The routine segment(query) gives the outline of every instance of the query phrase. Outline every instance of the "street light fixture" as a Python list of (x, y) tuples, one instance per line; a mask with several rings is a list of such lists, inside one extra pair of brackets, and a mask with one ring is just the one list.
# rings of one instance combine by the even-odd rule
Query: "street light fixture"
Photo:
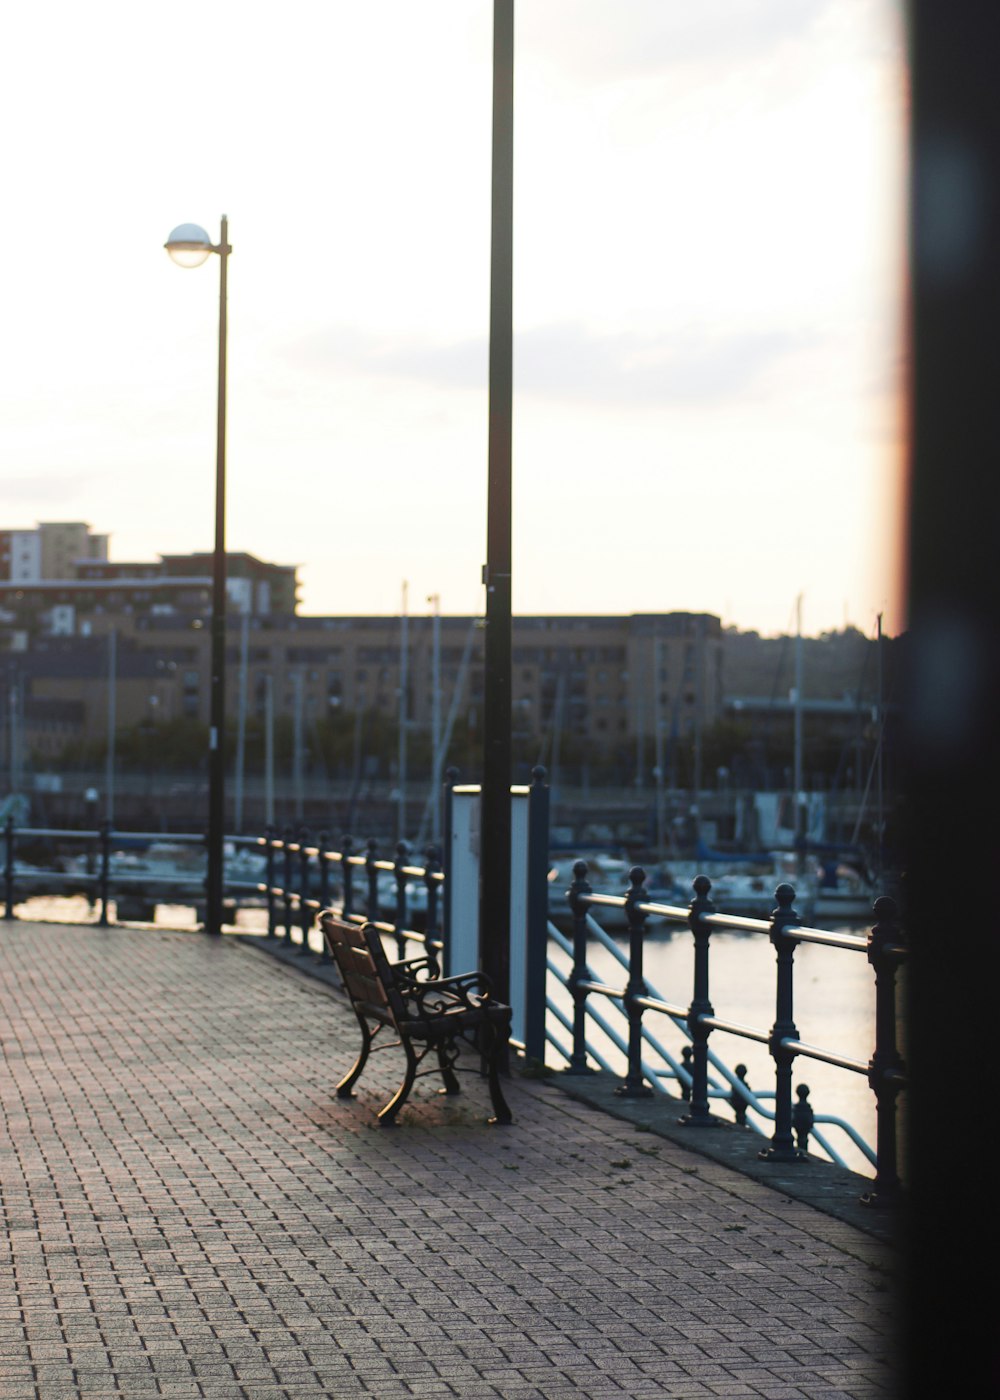
[(221, 935), (223, 915), (224, 847), (225, 632), (226, 578), (225, 520), (226, 362), (227, 326), (227, 265), (231, 247), (228, 242), (228, 218), (222, 215), (219, 244), (213, 244), (207, 232), (196, 224), (183, 224), (173, 229), (164, 246), (175, 263), (183, 267), (196, 267), (205, 262), (211, 253), (219, 254), (220, 263), (215, 531), (213, 560), (210, 667), (209, 798), (207, 854), (206, 932)]

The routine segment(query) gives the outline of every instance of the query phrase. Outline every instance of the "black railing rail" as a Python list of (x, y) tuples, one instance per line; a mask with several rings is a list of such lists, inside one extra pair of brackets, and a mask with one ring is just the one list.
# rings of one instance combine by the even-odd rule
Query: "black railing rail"
[[(690, 1108), (679, 1121), (691, 1127), (711, 1127), (719, 1121), (710, 1113), (709, 1036), (716, 1030), (768, 1045), (775, 1066), (774, 1129), (769, 1146), (758, 1155), (764, 1160), (784, 1163), (806, 1160), (808, 1139), (818, 1122), (840, 1122), (813, 1114), (806, 1085), (798, 1085), (793, 1102), (792, 1071), (797, 1058), (814, 1059), (867, 1077), (876, 1102), (876, 1180), (861, 1199), (872, 1205), (894, 1201), (899, 1192), (896, 1100), (907, 1079), (897, 1042), (896, 975), (907, 954), (895, 901), (883, 895), (873, 903), (874, 922), (866, 935), (831, 932), (802, 925), (794, 906), (794, 887), (784, 883), (775, 890), (775, 908), (769, 921), (721, 914), (713, 909), (710, 880), (702, 874), (693, 881), (693, 898), (687, 909), (642, 899), (645, 871), (637, 865), (629, 871), (630, 891), (624, 896), (593, 894), (587, 882), (587, 864), (581, 860), (574, 867), (574, 880), (567, 893), (573, 917), (571, 971), (565, 982), (573, 1001), (572, 1048), (564, 1053), (568, 1074), (590, 1073), (588, 1057), (600, 1060), (586, 1041), (585, 1019), (590, 1014), (607, 1033), (609, 1024), (588, 1005), (588, 996), (606, 997), (622, 1008), (628, 1020), (627, 1073), (617, 1092), (630, 1098), (651, 1092), (643, 1073), (642, 1041), (656, 1044), (642, 1023), (645, 1011), (664, 1013), (686, 1028), (692, 1044), (684, 1066), (678, 1066), (661, 1046), (656, 1046), (684, 1085)], [(793, 986), (794, 952), (799, 943), (813, 943), (865, 955), (874, 970), (876, 995), (875, 1049), (867, 1062), (803, 1041), (795, 1024)], [(767, 933), (776, 953), (775, 1020), (769, 1028), (749, 1026), (717, 1015), (709, 997), (710, 936), (715, 928)], [(695, 944), (693, 996), (686, 1007), (649, 994), (641, 961), (646, 919), (650, 916), (690, 928)], [(602, 906), (624, 909), (630, 929), (627, 986), (617, 988), (595, 978), (587, 963), (588, 938), (602, 932), (587, 915), (590, 909)], [(745, 1067), (739, 1066), (728, 1098), (737, 1114), (760, 1098), (744, 1084)]]
[[(352, 921), (373, 920), (384, 934), (394, 938), (401, 958), (409, 941), (418, 942), (439, 956), (443, 948), (441, 854), (436, 846), (427, 847), (424, 865), (412, 863), (407, 843), (398, 843), (392, 860), (379, 858), (377, 840), (367, 840), (364, 854), (357, 853), (352, 838), (346, 835), (334, 850), (324, 830), (313, 841), (308, 830), (286, 827), (280, 835), (270, 828), (265, 836), (227, 836), (226, 847), (262, 855), (263, 871), (242, 877), (225, 865), (223, 900), (233, 919), (240, 904), (267, 908), (267, 935), (296, 943), (302, 955), (317, 951), (321, 962), (329, 959), (324, 945), (314, 950), (309, 942), (319, 910), (336, 905)], [(158, 844), (191, 848), (207, 855), (206, 834), (120, 831), (103, 822), (97, 829), (18, 827), (10, 816), (3, 826), (3, 892), (5, 920), (15, 920), (17, 904), (34, 895), (54, 896), (65, 892), (85, 892), (98, 908), (98, 925), (108, 927), (124, 897), (149, 892), (205, 903), (207, 867), (184, 871), (121, 868), (116, 864), (119, 853)], [(39, 843), (80, 848), (86, 862), (71, 870), (54, 865), (27, 867), (18, 861), (18, 851)], [(423, 927), (412, 927), (417, 916)]]
[[(207, 855), (205, 833), (172, 833), (117, 830), (104, 821), (98, 828), (60, 828), (17, 826), (9, 816), (3, 827), (3, 860), (4, 920), (15, 920), (17, 903), (35, 895), (53, 896), (66, 892), (87, 892), (99, 909), (98, 923), (105, 928), (111, 923), (111, 906), (117, 897), (152, 889), (161, 894), (189, 895), (203, 903), (208, 869), (184, 870), (119, 868), (114, 863), (115, 854), (158, 844), (174, 847), (187, 846)], [(56, 866), (29, 866), (18, 863), (18, 851), (28, 842), (33, 847), (38, 843), (81, 848), (85, 865), (72, 869)], [(224, 882), (227, 900), (234, 903), (247, 896), (260, 903), (264, 886), (257, 880), (240, 878), (228, 871)], [(235, 850), (256, 848), (257, 837), (230, 836), (225, 843)]]
[[(266, 898), (268, 935), (289, 944), (296, 943), (301, 954), (317, 951), (322, 962), (329, 959), (324, 945), (313, 951), (308, 938), (320, 910), (334, 906), (343, 918), (356, 923), (373, 922), (382, 934), (395, 938), (400, 959), (406, 956), (407, 942), (417, 942), (439, 957), (444, 948), (440, 892), (444, 879), (438, 847), (427, 846), (424, 866), (411, 863), (408, 843), (398, 842), (393, 860), (379, 858), (377, 839), (368, 838), (364, 855), (356, 852), (352, 837), (344, 836), (338, 849), (330, 848), (325, 831), (312, 844), (308, 831), (287, 829), (280, 835), (271, 829), (256, 842), (266, 857), (266, 879), (259, 888)], [(421, 914), (422, 928), (413, 927), (416, 914)], [(358, 883), (365, 892), (359, 899)]]

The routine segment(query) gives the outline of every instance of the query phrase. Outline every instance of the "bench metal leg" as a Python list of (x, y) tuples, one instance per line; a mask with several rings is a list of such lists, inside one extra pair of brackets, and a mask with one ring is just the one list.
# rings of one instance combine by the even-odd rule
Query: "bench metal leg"
[(499, 1065), (502, 1048), (508, 1038), (506, 1034), (502, 1034), (493, 1023), (484, 1022), (481, 1037), (481, 1050), (486, 1061), (489, 1091), (495, 1115), (489, 1122), (496, 1125), (508, 1125), (513, 1122), (511, 1112), (502, 1092), (499, 1075)]
[(408, 1096), (416, 1076), (418, 1065), (418, 1059), (410, 1041), (403, 1039), (402, 1044), (407, 1056), (407, 1067), (403, 1082), (397, 1092), (383, 1107), (376, 1117), (387, 1126), (394, 1125), (396, 1115)]
[(338, 1084), (336, 1088), (337, 1096), (341, 1098), (354, 1098), (353, 1087), (360, 1076), (367, 1060), (372, 1042), (372, 1033), (367, 1023), (362, 1017), (358, 1016), (358, 1020), (361, 1030), (363, 1039), (362, 1048), (354, 1065), (348, 1073)]

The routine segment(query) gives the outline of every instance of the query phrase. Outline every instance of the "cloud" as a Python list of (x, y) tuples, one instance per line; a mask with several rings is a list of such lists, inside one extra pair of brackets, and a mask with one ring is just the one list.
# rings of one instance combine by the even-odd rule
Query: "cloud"
[(614, 335), (591, 335), (577, 325), (568, 324), (535, 329), (515, 338), (515, 381), (517, 389), (554, 398), (597, 400), (618, 404), (647, 405), (710, 403), (740, 397), (750, 392), (762, 371), (776, 361), (812, 342), (806, 337), (781, 331), (739, 333), (711, 338), (698, 331), (666, 340), (631, 332)]
[(698, 0), (697, 4), (668, 4), (661, 0), (632, 0), (627, 8), (607, 5), (607, 0), (548, 0), (545, 5), (526, 7), (517, 27), (528, 48), (578, 79), (604, 82), (649, 75), (685, 63), (749, 61), (781, 44), (801, 39), (833, 9), (852, 0), (710, 0)]
[[(700, 331), (676, 334), (669, 340), (632, 331), (610, 334), (590, 331), (580, 324), (567, 322), (514, 333), (514, 372), (516, 392), (553, 400), (597, 402), (638, 407), (715, 403), (752, 394), (763, 373), (784, 358), (816, 347), (817, 337), (809, 333), (774, 330), (708, 336)], [(442, 389), (485, 389), (488, 375), (488, 346), (485, 337), (434, 345), (412, 339), (378, 338), (353, 327), (332, 327), (303, 338), (287, 351), (300, 365), (369, 377), (389, 377), (422, 381)]]
[[(4, 494), (7, 502), (29, 506), (33, 510), (37, 508), (39, 502), (49, 502), (47, 519), (64, 510), (67, 502), (78, 499), (86, 488), (87, 477), (81, 473), (40, 472), (29, 475), (4, 478)], [(5, 524), (13, 528), (34, 528), (26, 526), (14, 527), (8, 519)]]

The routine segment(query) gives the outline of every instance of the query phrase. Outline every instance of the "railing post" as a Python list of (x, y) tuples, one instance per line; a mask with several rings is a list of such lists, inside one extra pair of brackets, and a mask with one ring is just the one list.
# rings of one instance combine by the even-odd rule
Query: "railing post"
[(98, 891), (101, 907), (99, 918), (99, 926), (107, 927), (109, 923), (108, 912), (110, 877), (111, 829), (110, 821), (102, 820), (99, 830), (100, 854), (100, 866), (98, 882)]
[(284, 929), (283, 942), (292, 943), (292, 881), (293, 863), (292, 838), (293, 834), (291, 826), (285, 826), (283, 833), (283, 883), (282, 890), (284, 910)]
[(321, 908), (325, 909), (329, 906), (330, 896), (329, 861), (327, 861), (329, 836), (327, 831), (320, 830), (317, 840), (319, 859), (319, 901)]
[(353, 911), (353, 880), (354, 868), (351, 863), (350, 859), (353, 853), (353, 838), (349, 835), (345, 835), (342, 840), (341, 876), (342, 898), (341, 907), (342, 917), (346, 920)]
[(267, 935), (270, 939), (276, 936), (277, 922), (277, 915), (274, 891), (275, 883), (275, 835), (274, 828), (268, 824), (265, 829), (266, 855), (266, 867), (265, 871), (267, 910)]
[(694, 884), (695, 896), (690, 905), (689, 922), (694, 941), (694, 977), (693, 996), (686, 1021), (692, 1043), (692, 1077), (690, 1110), (677, 1121), (687, 1126), (716, 1126), (719, 1120), (710, 1113), (708, 1091), (708, 1043), (710, 1028), (702, 1024), (701, 1017), (715, 1014), (709, 995), (709, 959), (711, 926), (704, 920), (716, 910), (710, 897), (711, 881), (703, 874), (696, 877)]
[(691, 1084), (693, 1080), (693, 1050), (690, 1044), (686, 1044), (681, 1049), (682, 1068), (691, 1076), (691, 1080), (687, 1082), (681, 1079), (681, 1098), (685, 1101), (690, 1101), (692, 1091)]
[(798, 1039), (798, 1032), (793, 1019), (793, 960), (796, 940), (785, 933), (786, 927), (800, 924), (800, 917), (793, 907), (795, 892), (791, 885), (783, 883), (774, 891), (777, 905), (772, 914), (769, 936), (776, 951), (777, 964), (776, 987), (776, 1018), (769, 1037), (769, 1048), (775, 1063), (776, 1084), (775, 1093), (775, 1127), (770, 1147), (758, 1153), (759, 1159), (783, 1162), (805, 1161), (806, 1156), (796, 1150), (793, 1138), (792, 1103), (792, 1072), (795, 1053), (780, 1044), (785, 1038)]
[(309, 932), (312, 922), (311, 902), (309, 897), (310, 873), (309, 831), (302, 827), (298, 834), (299, 855), (298, 866), (299, 908), (299, 920), (301, 935), (300, 956), (309, 953)]
[(901, 1186), (898, 1174), (896, 1102), (905, 1069), (896, 1041), (896, 971), (903, 955), (902, 941), (896, 902), (889, 897), (883, 896), (876, 900), (874, 907), (876, 922), (868, 934), (868, 959), (875, 972), (876, 986), (876, 1023), (875, 1050), (869, 1065), (868, 1080), (876, 1098), (876, 1176), (872, 1187), (861, 1196), (862, 1203), (875, 1206), (894, 1203), (899, 1198)]
[[(329, 868), (327, 845), (329, 837), (325, 830), (320, 830), (318, 837), (319, 889), (319, 905), (321, 910), (326, 910), (330, 903), (330, 891)], [(319, 959), (321, 963), (328, 963), (330, 959), (325, 937), (321, 937), (321, 948)]]
[(451, 879), (452, 861), (454, 797), (453, 791), (459, 780), (460, 772), (457, 767), (450, 766), (445, 770), (444, 787), (444, 827), (442, 859), (442, 868), (444, 876), (444, 896), (442, 908), (442, 940), (444, 947), (441, 965), (443, 970), (448, 971), (450, 953), (447, 949), (451, 938), (451, 910), (452, 888)]
[(808, 1100), (810, 1091), (809, 1086), (803, 1083), (796, 1086), (796, 1094), (797, 1100), (792, 1110), (792, 1125), (798, 1152), (801, 1156), (806, 1156), (808, 1152), (808, 1140), (814, 1124), (814, 1112)]
[(629, 928), (629, 973), (623, 1001), (629, 1024), (628, 1037), (628, 1064), (626, 1078), (615, 1090), (616, 1095), (628, 1098), (644, 1098), (652, 1096), (652, 1089), (644, 1081), (641, 1064), (643, 1008), (636, 1005), (635, 998), (645, 996), (647, 992), (643, 974), (643, 958), (646, 915), (639, 906), (644, 897), (643, 887), (646, 873), (641, 866), (633, 866), (629, 872), (630, 887), (625, 898), (625, 911)]
[(425, 854), (425, 883), (427, 899), (427, 908), (424, 931), (428, 956), (432, 957), (440, 963), (442, 949), (438, 946), (441, 942), (438, 921), (439, 884), (435, 877), (440, 869), (440, 851), (436, 845), (432, 844), (427, 847)]
[(15, 849), (15, 835), (13, 815), (8, 813), (5, 825), (5, 869), (4, 873), (5, 893), (5, 920), (14, 920), (14, 871)]
[(406, 949), (406, 940), (403, 932), (408, 924), (407, 901), (407, 876), (404, 869), (409, 860), (409, 845), (401, 839), (395, 847), (394, 875), (396, 887), (395, 914), (395, 930), (397, 949), (397, 955), (400, 960), (405, 959)]
[(573, 1023), (573, 1043), (570, 1063), (564, 1073), (570, 1075), (586, 1075), (594, 1072), (587, 1063), (585, 1036), (586, 991), (579, 984), (587, 979), (586, 959), (587, 947), (587, 906), (582, 899), (593, 892), (586, 878), (588, 867), (585, 861), (577, 860), (573, 867), (574, 879), (567, 893), (573, 920), (573, 966), (567, 983), (574, 1002)]
[(529, 790), (526, 977), (525, 1032), (525, 1054), (528, 1059), (544, 1063), (545, 1047), (548, 934), (548, 879), (550, 791), (546, 782), (546, 769), (540, 765), (532, 768), (532, 784)]
[[(734, 1087), (729, 1097), (728, 1101), (734, 1112), (736, 1125), (747, 1126), (747, 1114), (748, 1104), (746, 1098)], [(747, 1082), (747, 1076), (748, 1070), (746, 1064), (738, 1063), (734, 1071), (737, 1079), (749, 1089)]]
[(365, 869), (368, 887), (367, 896), (367, 921), (372, 922), (379, 920), (378, 871), (376, 866), (378, 845), (376, 838), (370, 836), (366, 843)]

